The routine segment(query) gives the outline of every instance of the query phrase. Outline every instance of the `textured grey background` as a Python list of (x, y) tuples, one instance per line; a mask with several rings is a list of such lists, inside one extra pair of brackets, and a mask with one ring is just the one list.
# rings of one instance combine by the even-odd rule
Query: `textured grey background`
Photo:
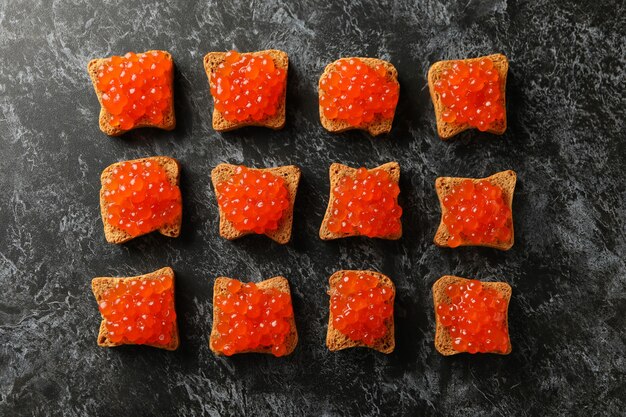
[[(137, 1), (0, 1), (0, 357), (0, 416), (280, 415), (554, 416), (624, 415), (626, 392), (625, 186), (626, 142), (624, 138), (626, 11), (623, 1), (503, 1), (347, 3), (270, 1), (141, 4)], [(300, 343), (293, 355), (280, 359), (258, 355), (218, 359), (208, 349), (213, 278), (222, 275), (259, 280), (279, 274), (286, 276), (292, 285)], [(183, 167), (184, 224), (178, 240), (151, 234), (119, 247), (105, 243), (98, 207), (99, 173), (115, 161), (160, 154), (179, 158)], [(176, 63), (175, 95), (178, 126), (174, 133), (143, 129), (115, 139), (104, 136), (98, 129), (99, 106), (85, 70), (89, 59), (155, 48), (171, 51)], [(290, 53), (287, 125), (280, 133), (252, 128), (221, 135), (210, 128), (212, 102), (201, 60), (206, 52), (233, 49), (243, 51), (279, 48)], [(177, 304), (183, 345), (174, 353), (139, 347), (104, 349), (95, 346), (99, 315), (89, 287), (93, 276), (141, 274), (168, 265), (177, 271)], [(217, 205), (209, 183), (210, 169), (222, 161), (260, 167), (297, 163), (304, 173), (296, 203), (293, 243), (281, 247), (260, 236), (229, 242), (218, 237)], [(469, 57), (501, 51), (511, 59), (508, 87), (509, 129), (502, 138), (470, 131), (448, 144), (438, 140), (425, 78), (430, 63), (442, 59)], [(510, 282), (514, 290), (509, 313), (513, 353), (506, 357), (487, 355), (441, 357), (433, 347), (434, 320), (430, 286), (441, 275), (450, 274)], [(390, 60), (400, 71), (401, 96), (392, 134), (375, 140), (360, 132), (334, 136), (324, 131), (318, 122), (316, 82), (325, 65), (342, 56), (374, 56)], [(438, 249), (431, 243), (440, 215), (433, 184), (437, 176), (485, 176), (503, 169), (514, 169), (520, 176), (514, 202), (516, 245), (507, 253), (482, 248)], [(323, 243), (316, 235), (327, 201), (329, 163), (372, 166), (393, 160), (400, 162), (404, 235), (397, 243), (355, 238)], [(396, 318), (397, 348), (389, 357), (362, 349), (332, 353), (324, 347), (328, 302), (325, 292), (329, 274), (344, 268), (373, 268), (391, 276), (397, 286)]]

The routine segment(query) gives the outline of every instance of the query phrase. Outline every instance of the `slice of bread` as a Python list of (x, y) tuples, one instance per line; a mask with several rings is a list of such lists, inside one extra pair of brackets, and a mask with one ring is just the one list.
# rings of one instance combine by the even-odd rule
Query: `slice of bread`
[[(333, 233), (328, 228), (328, 222), (331, 216), (333, 199), (332, 196), (332, 191), (343, 177), (348, 176), (356, 176), (357, 169), (349, 167), (345, 165), (337, 163), (332, 163), (329, 170), (330, 184), (330, 192), (329, 201), (326, 212), (321, 225), (319, 235), (322, 240), (330, 240), (347, 237), (355, 236), (359, 236), (358, 234), (342, 233)], [(396, 162), (390, 162), (367, 171), (384, 170), (389, 174), (392, 180), (398, 183), (400, 176), (400, 165)], [(398, 233), (378, 238), (389, 240), (398, 240), (402, 235), (402, 226)]]
[[(99, 67), (107, 58), (92, 59), (88, 64), (87, 68), (90, 77), (101, 108), (99, 119), (99, 124), (101, 131), (110, 136), (118, 136), (128, 131), (111, 125), (109, 122), (111, 114), (107, 112), (102, 103), (102, 93), (97, 87), (97, 76)], [(169, 106), (169, 111), (164, 116), (163, 121), (159, 124), (153, 124), (145, 118), (138, 121), (137, 125), (130, 130), (143, 127), (152, 127), (170, 131), (174, 129), (176, 125), (174, 102), (174, 96), (173, 73), (170, 82), (170, 88), (172, 92), (171, 98)], [(165, 54), (167, 58), (173, 62), (172, 56), (166, 51), (156, 51)], [(144, 53), (154, 52), (151, 50)]]
[[(386, 323), (387, 327), (387, 333), (372, 346), (367, 345), (360, 341), (354, 341), (333, 326), (333, 322), (334, 318), (331, 310), (329, 307), (329, 318), (326, 345), (330, 351), (337, 351), (353, 347), (361, 347), (370, 348), (386, 354), (393, 352), (395, 345), (395, 338), (394, 334), (395, 328), (393, 311)], [(334, 273), (329, 279), (330, 290), (327, 293), (331, 298), (337, 291), (336, 287), (348, 272), (366, 273), (378, 278), (382, 286), (390, 288), (393, 294), (389, 302), (393, 308), (395, 296), (395, 287), (390, 278), (380, 273), (373, 271), (357, 271), (341, 270)]]
[[(434, 344), (438, 352), (445, 356), (453, 355), (466, 352), (460, 352), (454, 349), (452, 339), (445, 327), (441, 324), (436, 311), (438, 305), (443, 302), (449, 303), (451, 301), (444, 291), (450, 284), (461, 283), (470, 279), (449, 275), (443, 276), (434, 283), (432, 288), (436, 322), (436, 330)], [(505, 319), (508, 335), (508, 307), (512, 293), (512, 289), (510, 285), (504, 282), (481, 282), (484, 288), (494, 289), (500, 293), (506, 301), (507, 307)], [(510, 353), (512, 349), (509, 337), (507, 352), (502, 353), (498, 352), (489, 352), (492, 353), (506, 355)]]
[[(293, 210), (297, 191), (301, 173), (299, 167), (292, 165), (279, 167), (258, 169), (250, 168), (258, 171), (270, 173), (283, 178), (288, 191), (289, 197), (290, 205), (283, 215), (278, 224), (278, 228), (274, 231), (263, 233), (268, 237), (280, 244), (285, 244), (289, 242), (291, 238), (293, 219)], [(235, 174), (238, 166), (236, 165), (221, 163), (211, 171), (211, 178), (216, 196), (219, 199), (219, 193), (217, 189), (217, 184), (226, 181)], [(252, 233), (252, 231), (241, 232), (236, 229), (232, 223), (228, 220), (218, 204), (220, 223), (219, 230), (221, 236), (229, 240), (233, 240)]]
[[(475, 179), (471, 178), (449, 177), (438, 177), (435, 182), (435, 187), (441, 207), (441, 218), (439, 226), (434, 238), (435, 245), (442, 247), (449, 247), (447, 242), (450, 236), (447, 226), (444, 224), (443, 219), (447, 212), (443, 200), (450, 192), (453, 188), (460, 184), (465, 180), (469, 179), (475, 184), (482, 180), (486, 180), (502, 189), (503, 200), (511, 211), (514, 191), (516, 183), (516, 173), (511, 170), (495, 173), (490, 177)], [(513, 218), (512, 214), (508, 224), (511, 230), (511, 237), (508, 241), (489, 244), (476, 244), (465, 241), (458, 246), (483, 246), (503, 250), (508, 250), (514, 245), (514, 233)]]
[[(180, 163), (175, 159), (170, 157), (160, 156), (151, 157), (115, 163), (105, 168), (101, 175), (100, 205), (102, 218), (104, 226), (104, 231), (107, 242), (117, 244), (124, 243), (139, 236), (132, 236), (125, 231), (109, 223), (107, 219), (108, 215), (107, 204), (104, 197), (106, 191), (105, 186), (106, 182), (113, 174), (113, 170), (120, 164), (124, 162), (137, 163), (148, 161), (159, 164), (164, 169), (171, 184), (177, 187), (179, 186), (180, 170)], [(170, 224), (167, 224), (158, 229), (159, 233), (171, 237), (178, 237), (180, 233), (182, 218), (182, 212), (180, 217)]]
[[(351, 125), (346, 121), (337, 119), (333, 120), (324, 117), (322, 105), (319, 106), (320, 121), (324, 128), (330, 132), (339, 133), (354, 129), (367, 131), (373, 136), (391, 132), (393, 117), (389, 119), (384, 119), (380, 114), (375, 117), (373, 121), (363, 126), (355, 127)], [(383, 66), (386, 70), (387, 74), (387, 79), (399, 85), (397, 80), (398, 76), (396, 68), (390, 63), (380, 59), (359, 57), (358, 59), (362, 61), (367, 65), (372, 68), (379, 65)], [(321, 86), (321, 80), (334, 71), (341, 59), (327, 65), (318, 82), (318, 92), (321, 99), (322, 95)], [(342, 58), (346, 60), (351, 58)]]
[[(435, 82), (441, 78), (444, 71), (451, 68), (454, 63), (461, 61), (468, 63), (478, 61), (484, 57), (479, 57), (470, 59), (438, 61), (431, 66), (428, 73), (428, 83), (431, 97), (434, 107), (438, 134), (442, 140), (446, 140), (460, 133), (473, 127), (467, 123), (459, 124), (453, 122), (449, 123), (442, 121), (442, 114), (445, 108), (441, 100), (440, 95), (435, 91), (434, 86)], [(506, 108), (506, 82), (508, 70), (508, 61), (505, 55), (499, 54), (493, 54), (485, 57), (490, 59), (494, 62), (494, 68), (498, 71), (500, 79), (501, 101), (505, 111), (503, 120), (493, 125), (487, 132), (500, 135), (504, 133), (507, 127)]]
[[(279, 50), (265, 50), (263, 51), (241, 53), (241, 55), (250, 55), (254, 56), (263, 55), (269, 55), (273, 60), (276, 67), (285, 70), (285, 82), (283, 90), (283, 96), (279, 104), (278, 110), (275, 115), (259, 121), (250, 120), (242, 122), (233, 122), (226, 120), (218, 110), (214, 108), (212, 119), (212, 125), (215, 130), (219, 132), (223, 132), (232, 130), (247, 126), (256, 126), (267, 127), (276, 130), (283, 129), (286, 119), (286, 98), (287, 86), (288, 64), (289, 62), (287, 53)], [(226, 52), (208, 52), (204, 58), (204, 68), (210, 84), (212, 75), (220, 64), (224, 62)]]
[[(214, 284), (213, 303), (213, 319), (212, 330), (210, 335), (209, 346), (212, 351), (217, 355), (221, 356), (223, 353), (215, 349), (214, 344), (216, 340), (220, 335), (217, 329), (219, 309), (217, 302), (217, 297), (227, 293), (227, 284), (231, 278), (223, 277), (217, 277)], [(278, 276), (256, 283), (258, 289), (263, 290), (275, 289), (286, 294), (291, 298), (289, 283), (287, 279), (281, 276)], [(285, 356), (291, 354), (294, 350), (298, 342), (298, 337), (295, 320), (293, 315), (290, 321), (290, 332), (285, 340), (286, 348)], [(272, 354), (272, 348), (268, 347), (252, 350), (248, 350), (241, 352), (235, 354), (246, 353), (261, 353)]]
[[(169, 267), (165, 267), (153, 272), (139, 276), (119, 278), (111, 277), (97, 277), (92, 279), (92, 291), (99, 305), (106, 291), (114, 287), (119, 280), (128, 281), (136, 280), (141, 281), (147, 281), (155, 279), (165, 275), (171, 277), (174, 282), (174, 271)], [(111, 341), (108, 337), (108, 333), (106, 327), (106, 321), (104, 317), (101, 323), (97, 340), (98, 345), (102, 347), (114, 347), (133, 343), (116, 343)], [(170, 342), (167, 346), (151, 344), (146, 344), (149, 346), (160, 348), (172, 351), (177, 349), (180, 343), (177, 323), (175, 320), (172, 332), (172, 337)], [(174, 299), (175, 284), (172, 288), (172, 309), (175, 310)]]

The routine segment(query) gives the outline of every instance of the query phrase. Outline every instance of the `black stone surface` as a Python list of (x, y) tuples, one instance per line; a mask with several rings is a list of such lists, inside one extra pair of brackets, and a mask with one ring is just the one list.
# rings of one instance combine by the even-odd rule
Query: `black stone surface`
[[(625, 129), (626, 9), (624, 2), (520, 1), (411, 2), (407, 1), (294, 2), (273, 0), (238, 2), (38, 1), (1, 1), (0, 7), (0, 416), (282, 415), (609, 416), (625, 415), (626, 403)], [(223, 275), (258, 281), (281, 273), (291, 281), (300, 342), (294, 354), (281, 360), (259, 354), (217, 359), (208, 348), (213, 278)], [(99, 172), (114, 161), (168, 154), (181, 160), (185, 223), (178, 240), (152, 234), (119, 247), (105, 243), (98, 207)], [(177, 128), (172, 132), (144, 129), (114, 139), (98, 130), (99, 107), (85, 68), (91, 58), (161, 48), (174, 55)], [(233, 49), (244, 51), (277, 48), (289, 52), (287, 127), (279, 133), (253, 127), (221, 135), (210, 128), (212, 101), (201, 62), (205, 52)], [(176, 353), (141, 347), (98, 348), (95, 341), (100, 319), (89, 285), (93, 276), (142, 274), (169, 265), (177, 271), (177, 305), (182, 344)], [(304, 173), (296, 202), (293, 243), (281, 247), (260, 236), (230, 242), (218, 237), (217, 205), (209, 181), (210, 169), (222, 161), (260, 167), (297, 163)], [(507, 91), (509, 128), (503, 137), (469, 131), (449, 143), (438, 140), (425, 77), (430, 64), (438, 60), (476, 56), (503, 51), (511, 61)], [(510, 315), (512, 354), (441, 357), (433, 347), (434, 321), (430, 285), (444, 273), (507, 282), (513, 287)], [(519, 177), (514, 203), (515, 245), (508, 253), (478, 247), (445, 251), (431, 242), (440, 217), (433, 184), (436, 176), (485, 176), (504, 169), (514, 169)], [(343, 56), (372, 56), (389, 60), (398, 68), (401, 93), (392, 134), (375, 140), (363, 133), (328, 134), (318, 121), (316, 84), (325, 64)], [(373, 166), (393, 160), (400, 162), (404, 234), (398, 242), (358, 239), (323, 242), (316, 235), (327, 203), (329, 164), (336, 161), (355, 166)], [(336, 269), (371, 268), (391, 276), (397, 286), (396, 316), (397, 348), (389, 357), (365, 349), (330, 353), (324, 346), (328, 304), (327, 279)]]

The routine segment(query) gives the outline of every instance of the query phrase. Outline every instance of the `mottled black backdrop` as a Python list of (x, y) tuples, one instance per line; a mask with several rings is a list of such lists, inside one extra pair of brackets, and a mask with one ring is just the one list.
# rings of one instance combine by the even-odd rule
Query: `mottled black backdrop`
[[(145, 2), (122, 0), (1, 1), (0, 6), (0, 372), (0, 416), (278, 415), (551, 416), (623, 415), (626, 406), (625, 167), (626, 7), (622, 1), (439, 1), (325, 2), (259, 1)], [(256, 354), (217, 359), (207, 347), (212, 313), (212, 282), (219, 274), (258, 281), (281, 273), (291, 281), (300, 342), (293, 355), (280, 359)], [(100, 170), (118, 160), (166, 154), (182, 161), (183, 231), (178, 240), (152, 234), (119, 247), (105, 243), (98, 204)], [(98, 130), (99, 107), (85, 68), (91, 58), (150, 49), (170, 50), (176, 62), (175, 90), (178, 127), (172, 132), (144, 129), (113, 139)], [(254, 128), (218, 135), (209, 124), (212, 102), (201, 60), (206, 52), (233, 49), (244, 51), (278, 48), (289, 52), (287, 126), (278, 132)], [(138, 347), (102, 349), (95, 344), (100, 317), (89, 287), (93, 276), (142, 274), (169, 264), (177, 273), (177, 303), (182, 343), (176, 353)], [(293, 243), (281, 247), (260, 236), (230, 242), (219, 238), (216, 202), (209, 181), (210, 170), (220, 162), (242, 163), (256, 167), (297, 164), (304, 173), (296, 202)], [(476, 56), (500, 51), (510, 58), (508, 97), (509, 128), (502, 138), (471, 131), (446, 144), (438, 139), (425, 77), (430, 64), (438, 60)], [(441, 357), (433, 347), (434, 320), (430, 286), (443, 273), (510, 282), (514, 292), (509, 310), (513, 354)], [(439, 249), (431, 243), (440, 215), (433, 183), (437, 176), (483, 176), (511, 168), (520, 176), (514, 202), (516, 245), (507, 253), (483, 248)], [(342, 56), (373, 56), (391, 61), (399, 71), (401, 94), (392, 134), (376, 140), (360, 132), (331, 136), (318, 122), (316, 83), (325, 65)], [(327, 203), (329, 163), (372, 166), (394, 160), (400, 162), (404, 234), (398, 242), (357, 239), (323, 242), (316, 236)], [(327, 315), (326, 279), (334, 270), (369, 267), (391, 276), (397, 286), (396, 318), (397, 348), (389, 357), (365, 349), (330, 353), (324, 346)]]

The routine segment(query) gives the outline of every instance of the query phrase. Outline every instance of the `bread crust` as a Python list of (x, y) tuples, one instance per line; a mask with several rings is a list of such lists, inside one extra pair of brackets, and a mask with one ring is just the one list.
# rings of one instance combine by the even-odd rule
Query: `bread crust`
[[(286, 99), (287, 87), (288, 65), (288, 54), (282, 51), (273, 49), (253, 52), (244, 52), (239, 54), (256, 56), (261, 55), (269, 55), (273, 60), (276, 67), (285, 70), (285, 80), (282, 97), (275, 115), (258, 121), (250, 120), (242, 122), (232, 122), (225, 119), (219, 110), (214, 108), (212, 118), (212, 125), (214, 129), (219, 132), (224, 132), (233, 130), (247, 126), (257, 126), (270, 128), (274, 130), (280, 130), (285, 126), (286, 120)], [(211, 82), (211, 75), (224, 60), (227, 52), (208, 52), (203, 59), (204, 68), (210, 85)]]
[(359, 273), (369, 274), (377, 278), (383, 287), (391, 288), (392, 296), (389, 302), (392, 308), (392, 314), (386, 321), (387, 332), (381, 339), (377, 340), (375, 344), (371, 346), (367, 345), (360, 341), (354, 341), (335, 328), (333, 324), (334, 317), (329, 306), (329, 317), (326, 344), (330, 351), (337, 351), (354, 347), (363, 347), (373, 349), (386, 354), (392, 353), (395, 348), (395, 334), (394, 315), (393, 311), (395, 296), (395, 286), (389, 277), (378, 272), (366, 270), (362, 271), (358, 270), (341, 270), (334, 273), (329, 279), (329, 284), (330, 288), (327, 292), (331, 299), (337, 292), (337, 286), (346, 273), (354, 272)]
[[(92, 291), (98, 304), (99, 304), (107, 290), (114, 287), (118, 281), (133, 281), (131, 280), (147, 281), (156, 279), (164, 275), (171, 276), (174, 284), (172, 287), (172, 308), (175, 312), (175, 278), (174, 271), (169, 267), (165, 267), (150, 273), (138, 276), (117, 278), (115, 277), (97, 277), (92, 279)], [(135, 343), (116, 343), (108, 339), (108, 332), (106, 328), (106, 319), (102, 317), (97, 340), (98, 345), (102, 347), (115, 347), (123, 345), (131, 345)], [(180, 340), (178, 331), (177, 320), (175, 320), (172, 330), (172, 337), (170, 342), (167, 346), (151, 344), (144, 345), (172, 351), (177, 349), (180, 343)]]
[[(320, 120), (323, 127), (330, 132), (335, 133), (340, 133), (351, 130), (362, 130), (366, 131), (373, 136), (376, 136), (391, 132), (393, 121), (395, 114), (394, 108), (394, 115), (389, 119), (384, 119), (381, 115), (377, 115), (373, 121), (363, 126), (355, 127), (351, 125), (346, 121), (342, 120), (332, 120), (325, 117), (323, 113), (323, 108), (319, 104), (319, 110)], [(398, 74), (396, 68), (389, 62), (380, 59), (374, 58), (356, 57), (358, 59), (362, 61), (372, 69), (377, 65), (383, 66), (387, 72), (387, 79), (393, 82), (399, 86), (398, 79)], [(330, 73), (334, 71), (339, 62), (344, 59), (351, 59), (355, 57), (348, 57), (339, 59), (327, 65), (319, 79), (318, 84), (318, 93), (320, 100), (322, 96), (321, 81)]]
[[(319, 235), (322, 240), (331, 240), (341, 238), (357, 236), (362, 235), (351, 233), (333, 233), (328, 228), (328, 222), (331, 216), (332, 208), (332, 191), (337, 185), (340, 179), (346, 176), (354, 177), (358, 169), (349, 167), (345, 165), (337, 163), (332, 163), (329, 169), (330, 185), (329, 201), (320, 229)], [(400, 165), (396, 162), (390, 162), (368, 170), (370, 172), (378, 170), (382, 170), (386, 171), (394, 182), (399, 183), (400, 173)], [(379, 239), (392, 240), (400, 239), (402, 235), (402, 223), (400, 223), (400, 231), (394, 234), (382, 237), (375, 237)]]
[[(101, 107), (99, 118), (99, 127), (102, 132), (110, 136), (119, 136), (128, 131), (144, 127), (152, 127), (170, 131), (174, 129), (176, 125), (175, 111), (174, 106), (174, 97), (173, 72), (170, 82), (170, 87), (172, 94), (170, 100), (169, 107), (170, 111), (165, 115), (163, 121), (159, 124), (153, 124), (143, 117), (132, 129), (125, 130), (112, 126), (109, 122), (111, 115), (105, 108), (102, 103), (102, 93), (97, 87), (97, 71), (99, 66), (109, 58), (98, 58), (92, 60), (88, 63), (87, 70), (93, 85), (94, 90), (96, 94)], [(153, 50), (144, 52), (147, 54), (153, 52), (161, 52), (174, 64), (172, 56), (167, 51)]]
[(428, 73), (428, 83), (430, 94), (434, 107), (436, 119), (437, 131), (440, 138), (444, 141), (466, 130), (475, 128), (467, 123), (460, 124), (444, 122), (442, 119), (442, 114), (445, 109), (439, 94), (435, 91), (434, 86), (435, 82), (441, 78), (443, 71), (451, 68), (454, 63), (459, 62), (475, 62), (486, 57), (492, 60), (500, 78), (500, 91), (501, 95), (500, 100), (504, 109), (504, 115), (502, 123), (498, 123), (486, 131), (493, 134), (501, 135), (505, 132), (507, 127), (506, 104), (506, 82), (508, 70), (508, 60), (505, 55), (499, 53), (490, 55), (467, 59), (438, 61), (431, 66)]
[[(441, 209), (441, 218), (439, 226), (434, 237), (434, 244), (440, 247), (449, 247), (448, 242), (450, 234), (443, 220), (444, 216), (447, 214), (447, 210), (443, 202), (444, 198), (448, 195), (451, 189), (462, 183), (465, 180), (470, 180), (475, 184), (482, 180), (486, 180), (502, 189), (503, 197), (504, 201), (512, 212), (512, 208), (513, 196), (517, 177), (515, 171), (508, 170), (497, 173), (485, 178), (440, 177), (436, 179), (435, 186)], [(514, 243), (514, 231), (513, 214), (507, 223), (511, 230), (511, 236), (508, 241), (491, 243), (475, 244), (468, 241), (464, 241), (458, 246), (480, 246), (493, 248), (505, 251), (511, 249)]]
[[(468, 353), (456, 351), (453, 347), (453, 341), (445, 327), (442, 325), (436, 312), (437, 305), (443, 302), (449, 303), (451, 301), (445, 292), (446, 287), (451, 284), (469, 281), (469, 279), (450, 275), (445, 275), (438, 279), (432, 286), (434, 311), (435, 312), (436, 328), (434, 344), (437, 351), (445, 356), (455, 355), (461, 353)], [(512, 289), (510, 285), (504, 282), (487, 282), (481, 281), (484, 288), (494, 289), (500, 293), (505, 300), (507, 307), (505, 317), (505, 324), (507, 329), (508, 341), (508, 348), (504, 353), (498, 352), (486, 352), (501, 355), (508, 355), (512, 350), (508, 328), (508, 307), (512, 293)]]

